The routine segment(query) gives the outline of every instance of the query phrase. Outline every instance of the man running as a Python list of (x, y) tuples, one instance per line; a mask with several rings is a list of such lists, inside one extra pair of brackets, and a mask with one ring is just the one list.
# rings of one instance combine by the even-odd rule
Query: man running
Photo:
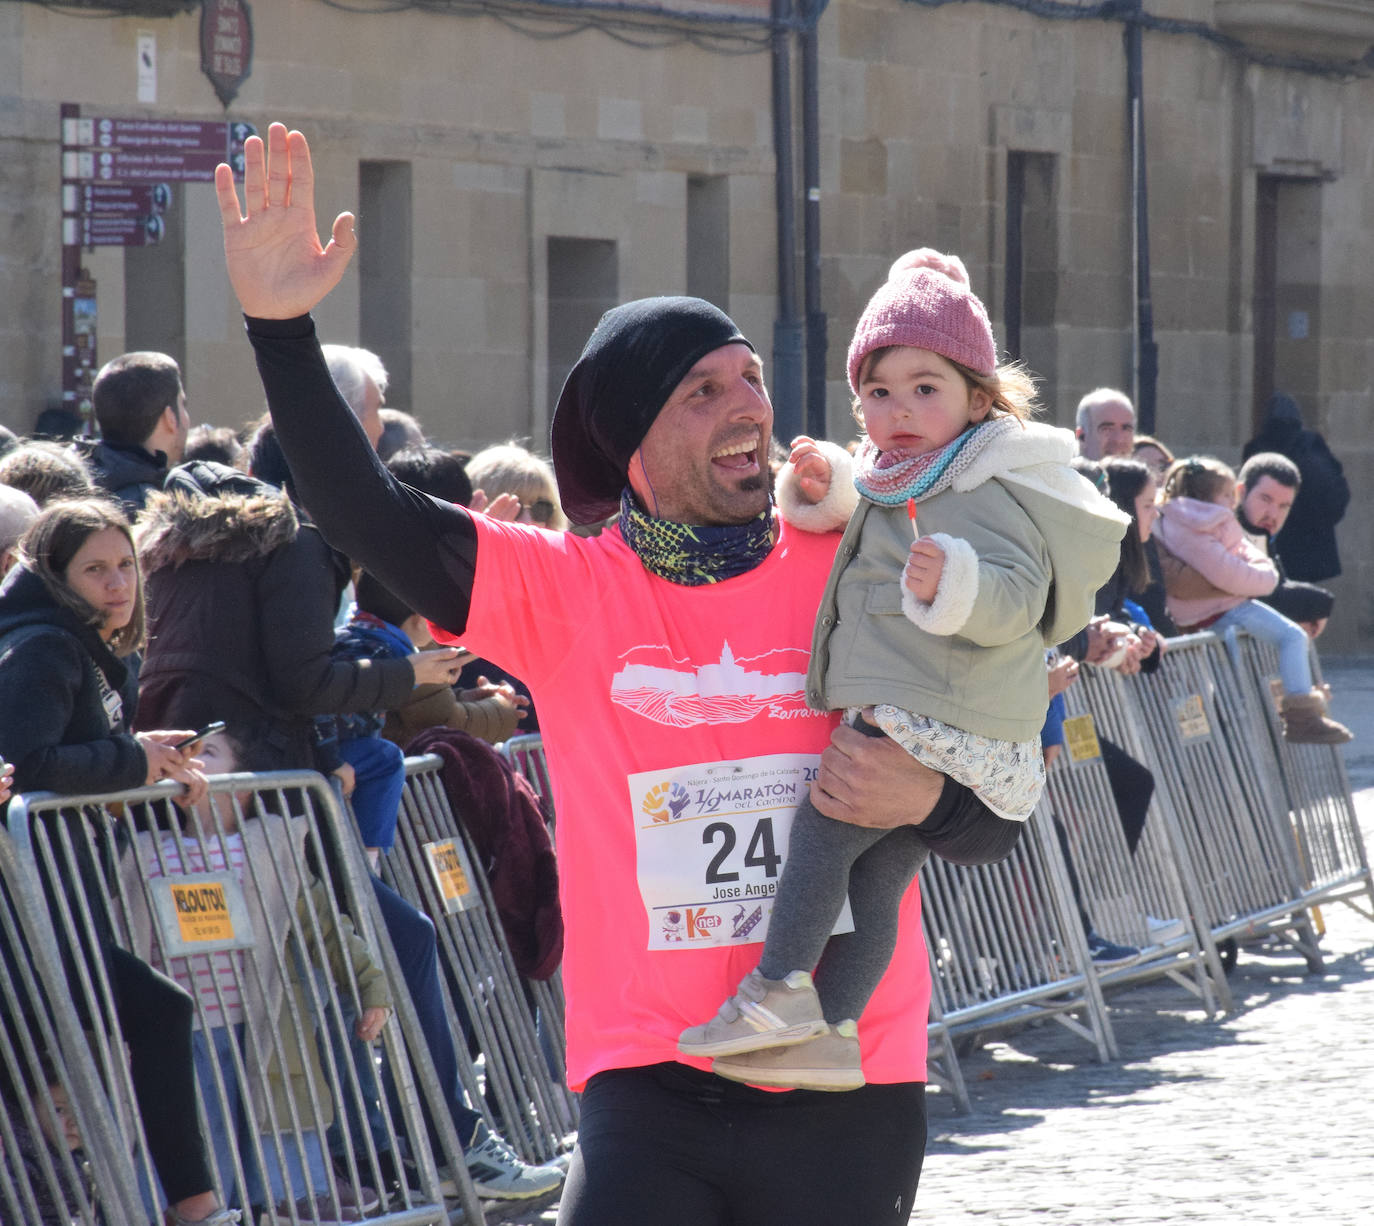
[[(245, 216), (227, 165), (216, 172), (229, 273), (245, 315), (276, 428), (303, 501), (329, 539), (432, 622), (440, 642), (458, 642), (525, 679), (538, 705), (554, 784), (564, 913), (569, 1083), (584, 1093), (578, 1146), (560, 1209), (561, 1226), (791, 1226), (806, 1222), (906, 1223), (911, 1212), (925, 1144), (924, 1084), (930, 980), (916, 882), (906, 892), (894, 960), (858, 1025), (866, 1087), (845, 1093), (771, 1092), (727, 1082), (676, 1052), (679, 1031), (715, 1008), (723, 984), (740, 981), (755, 963), (766, 906), (786, 851), (786, 829), (804, 788), (826, 816), (884, 826), (917, 825), (934, 853), (971, 864), (1005, 856), (1020, 828), (988, 812), (970, 791), (923, 767), (894, 744), (869, 738), (805, 706), (804, 682), (815, 614), (839, 537), (797, 531), (772, 516), (766, 461), (773, 416), (758, 355), (726, 315), (697, 298), (649, 298), (613, 309), (599, 323), (559, 397), (551, 442), (562, 502), (570, 520), (584, 524), (618, 514), (618, 523), (591, 539), (476, 516), (399, 484), (387, 472), (330, 382), (308, 314), (338, 281), (356, 244), (349, 213), (336, 218), (328, 246), (319, 244), (309, 152), (304, 136), (276, 124), (246, 145)], [(884, 873), (880, 857), (853, 870)]]

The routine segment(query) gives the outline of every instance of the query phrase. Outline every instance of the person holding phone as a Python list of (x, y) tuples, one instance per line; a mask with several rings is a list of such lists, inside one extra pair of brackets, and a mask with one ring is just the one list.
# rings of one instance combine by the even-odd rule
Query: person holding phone
[[(206, 793), (206, 780), (189, 748), (177, 748), (191, 730), (130, 732), (137, 702), (137, 674), (133, 658), (145, 638), (143, 595), (138, 558), (129, 522), (116, 503), (94, 497), (58, 501), (39, 514), (19, 542), (20, 559), (0, 587), (0, 755), (13, 764), (13, 789), (82, 795), (115, 792), (170, 778), (184, 784), (190, 804)], [(56, 829), (49, 831), (59, 862), (56, 879), (40, 866), (50, 899), (60, 891), (92, 908), (95, 948), (73, 948), (55, 915), (54, 923), (78, 1010), (89, 1009), (76, 988), (79, 961), (103, 960), (129, 1055), (130, 1071), (152, 1161), (170, 1204), (166, 1219), (170, 1226), (204, 1223), (220, 1226), (240, 1220), (238, 1214), (220, 1207), (196, 1110), (191, 1037), (192, 1003), (178, 986), (114, 943), (112, 923), (100, 902), (107, 892), (97, 855), (107, 850), (81, 826), (87, 820), (78, 809), (42, 818), (53, 827), (70, 824), (75, 863), (65, 863)]]

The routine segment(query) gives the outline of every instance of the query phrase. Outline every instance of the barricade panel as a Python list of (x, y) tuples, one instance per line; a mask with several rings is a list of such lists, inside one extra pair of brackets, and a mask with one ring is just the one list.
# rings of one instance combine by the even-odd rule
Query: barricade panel
[(951, 1094), (956, 1114), (968, 1114), (971, 1110), (971, 1102), (959, 1063), (953, 1038), (944, 1019), (940, 994), (934, 987), (934, 978), (927, 1034), (927, 1078), (929, 1083)]
[(1123, 690), (1142, 742), (1135, 752), (1151, 767), (1177, 821), (1178, 838), (1193, 882), (1188, 889), (1196, 919), (1213, 941), (1269, 933), (1280, 934), (1315, 956), (1284, 800), (1271, 769), (1267, 769), (1248, 730), (1253, 718), (1253, 694), (1241, 688), (1220, 640), (1212, 633), (1202, 633), (1169, 640), (1164, 665), (1154, 675), (1134, 677)]
[[(533, 787), (548, 818), (551, 837), (555, 831), (555, 810), (552, 783), (541, 733), (531, 733), (512, 737), (497, 749)], [(546, 981), (527, 981), (526, 989), (533, 996), (540, 1023), (540, 1035), (546, 1049), (559, 1054), (557, 1060), (561, 1069), (561, 1053), (566, 1050), (565, 1003), (560, 969)], [(560, 1071), (561, 1085), (567, 1081)]]
[(480, 1053), (480, 1072), (470, 1064), (461, 1069), (470, 1101), (528, 1162), (545, 1164), (572, 1150), (577, 1122), (577, 1098), (566, 1089), (560, 992), (522, 980), (510, 955), (483, 868), (448, 799), (440, 777), (441, 759), (431, 756), (406, 759), (407, 776), (395, 848), (384, 860), (384, 871), (392, 887), (431, 916), (437, 927), (444, 988), (451, 1013), (465, 1032), (455, 1034), (463, 1049)]
[(1052, 1017), (1092, 1044), (1100, 1061), (1115, 1057), (1115, 1041), (1072, 903), (1062, 853), (1049, 828), (1048, 817), (1039, 810), (1030, 818), (1012, 854), (996, 864), (960, 867), (932, 855), (920, 872), (923, 923), (932, 966), (933, 1000), (949, 1033), (956, 1036), (1022, 1023), (1036, 1017)]
[(143, 1213), (133, 1168), (119, 1123), (103, 1090), (89, 1048), (73, 1014), (42, 891), (27, 859), (19, 856), (8, 834), (0, 829), (0, 940), (5, 956), (5, 973), (0, 978), (0, 1222), (136, 1222)]
[[(1138, 960), (1097, 971), (1104, 984), (1128, 982), (1165, 974), (1198, 995), (1210, 1016), (1216, 1012), (1218, 993), (1228, 1008), (1231, 999), (1214, 948), (1195, 933), (1187, 881), (1191, 879), (1186, 847), (1172, 810), (1166, 785), (1155, 769), (1156, 785), (1132, 851), (1123, 823), (1106, 755), (1123, 753), (1145, 767), (1150, 764), (1143, 734), (1135, 724), (1138, 715), (1125, 692), (1136, 681), (1114, 671), (1084, 667), (1065, 697), (1069, 716), (1087, 734), (1071, 738), (1047, 778), (1046, 803), (1054, 808), (1089, 923), (1104, 938), (1142, 950)], [(1117, 788), (1125, 792), (1139, 785), (1118, 767)], [(1140, 798), (1122, 795), (1127, 802)]]
[[(1374, 903), (1370, 868), (1340, 750), (1332, 745), (1293, 744), (1284, 739), (1276, 705), (1282, 690), (1278, 680), (1278, 655), (1273, 647), (1245, 634), (1238, 639), (1238, 662), (1241, 684), (1248, 685), (1255, 696), (1251, 736), (1271, 760), (1284, 788), (1298, 857), (1298, 870), (1303, 887), (1318, 901), (1325, 899), (1352, 901), (1363, 894), (1366, 905)], [(1321, 678), (1314, 651), (1312, 657), (1314, 678)]]
[(555, 813), (553, 789), (541, 733), (529, 733), (512, 737), (498, 747), (498, 751), (508, 760), (514, 769), (528, 780), (540, 798), (552, 825)]
[(45, 881), (58, 946), (63, 950), (74, 1016), (91, 1029), (100, 1057), (101, 1079), (115, 1100), (136, 1151), (144, 1205), (140, 1220), (159, 1219), (164, 1201), (152, 1155), (167, 1127), (195, 1128), (195, 1122), (136, 1110), (135, 1070), (149, 1038), (166, 1046), (142, 1056), (148, 1064), (178, 1063), (177, 991), (146, 973), (145, 963), (162, 970), (190, 993), (198, 1121), (222, 1199), (245, 1210), (245, 1221), (314, 1222), (336, 1217), (352, 1203), (371, 1220), (394, 1226), (446, 1219), (413, 1079), (405, 1027), (390, 1020), (373, 1045), (356, 1041), (355, 1028), (368, 1009), (390, 1003), (404, 1018), (411, 1008), (388, 945), (379, 943), (374, 901), (354, 839), (323, 779), (311, 771), (215, 777), (208, 800), (193, 814), (173, 806), (174, 785), (92, 797), (23, 796), (10, 803), (9, 824)]

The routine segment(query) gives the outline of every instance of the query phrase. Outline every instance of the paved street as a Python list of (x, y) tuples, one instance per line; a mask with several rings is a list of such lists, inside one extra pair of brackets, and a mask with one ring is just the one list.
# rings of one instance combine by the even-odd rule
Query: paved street
[[(929, 1098), (931, 1137), (913, 1224), (1001, 1226), (1060, 1223), (1072, 1226), (1364, 1226), (1374, 1220), (1374, 922), (1343, 906), (1324, 912), (1327, 974), (1313, 978), (1297, 953), (1242, 950), (1231, 983), (1237, 1006), (1231, 1015), (1210, 1023), (1189, 993), (1165, 980), (1109, 997), (1121, 1060), (1101, 1066), (1083, 1041), (1051, 1022), (992, 1043), (962, 1062), (974, 1108), (971, 1116), (955, 1116), (950, 1098), (935, 1091)], [(1367, 846), (1374, 844), (1374, 659), (1328, 664), (1336, 714), (1358, 734), (1345, 753)], [(513, 1218), (522, 1223), (551, 1223), (555, 1210)], [(866, 1226), (830, 1221), (796, 1226)]]

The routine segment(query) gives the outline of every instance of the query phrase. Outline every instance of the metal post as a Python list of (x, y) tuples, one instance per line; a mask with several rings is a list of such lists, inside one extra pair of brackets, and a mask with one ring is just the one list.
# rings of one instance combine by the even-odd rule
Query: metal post
[(802, 67), (801, 71), (803, 171), (806, 192), (804, 206), (804, 291), (806, 318), (806, 432), (817, 438), (825, 437), (827, 430), (826, 372), (828, 343), (826, 315), (822, 307), (821, 266), (821, 213), (819, 137), (819, 63), (817, 26), (828, 0), (812, 0), (815, 12), (809, 14), (801, 35)]
[(795, 263), (796, 236), (791, 86), (790, 30), (791, 0), (771, 0), (773, 112), (777, 225), (778, 310), (774, 331), (772, 391), (775, 411), (774, 433), (785, 441), (802, 432), (803, 394), (802, 361), (802, 322), (798, 314)]
[(1148, 203), (1145, 138), (1143, 115), (1142, 28), (1138, 20), (1143, 0), (1135, 0), (1133, 14), (1127, 18), (1124, 33), (1127, 74), (1129, 146), (1131, 162), (1134, 302), (1133, 388), (1138, 431), (1154, 434), (1158, 364), (1158, 353), (1153, 331), (1148, 222)]

